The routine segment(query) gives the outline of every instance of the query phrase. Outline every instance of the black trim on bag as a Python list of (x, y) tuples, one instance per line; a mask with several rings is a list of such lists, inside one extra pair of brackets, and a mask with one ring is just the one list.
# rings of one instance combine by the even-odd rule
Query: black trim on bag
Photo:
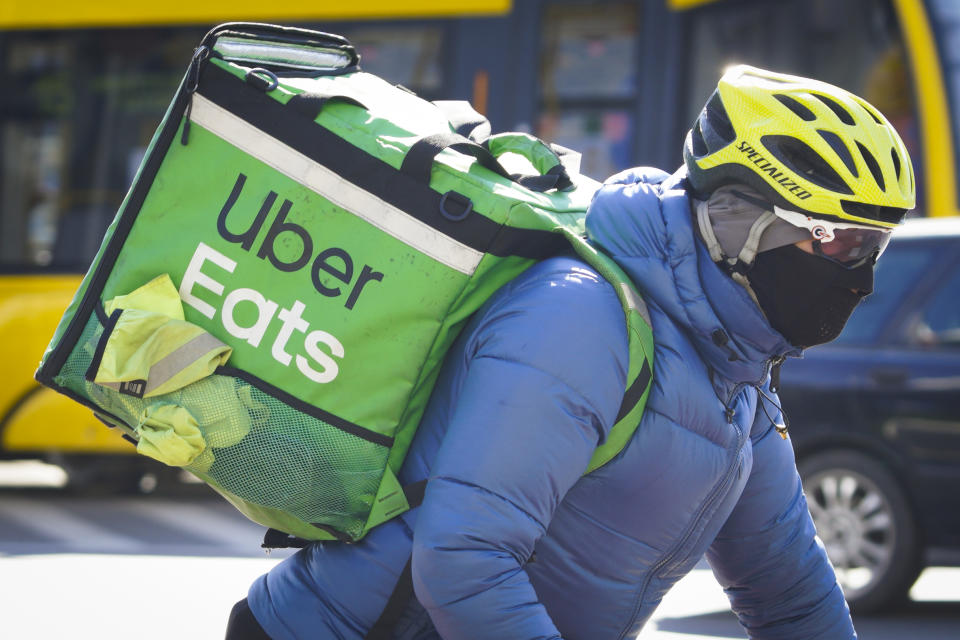
[(295, 95), (287, 102), (287, 106), (295, 109), (310, 120), (315, 120), (319, 116), (326, 104), (332, 101), (336, 101), (345, 102), (364, 109), (369, 110), (365, 105), (356, 99), (345, 95), (335, 94), (322, 94), (310, 92)]
[[(268, 528), (261, 544), (261, 548), (268, 549), (291, 548), (303, 548), (314, 542), (320, 542), (315, 540), (309, 540), (272, 528)], [(335, 540), (345, 544), (353, 544), (357, 540), (325, 523), (308, 523), (312, 526), (332, 536)]]
[[(98, 342), (89, 366), (85, 374), (85, 379), (89, 382), (94, 383), (110, 336), (115, 328), (118, 321), (122, 313), (122, 309), (116, 309), (103, 324), (103, 333)], [(97, 305), (98, 310), (101, 305)]]
[(479, 144), (491, 135), (491, 125), (487, 118), (476, 111), (468, 101), (462, 100), (437, 100), (432, 103), (439, 108), (457, 133)]
[(425, 490), (428, 482), (427, 478), (410, 484), (403, 487), (403, 491), (409, 507), (411, 509), (419, 507), (422, 503), (425, 496)]
[(291, 407), (301, 412), (331, 425), (349, 434), (384, 447), (392, 447), (394, 442), (393, 438), (362, 427), (307, 403), (259, 378), (246, 371), (237, 368), (226, 366), (219, 366), (213, 373), (238, 378)]
[(106, 313), (103, 304), (97, 303), (99, 304), (94, 305), (94, 310), (97, 316), (99, 323), (104, 327), (109, 319)]
[[(119, 417), (104, 409), (87, 398), (70, 389), (51, 381), (48, 385), (51, 389), (65, 396), (91, 410), (100, 421), (105, 423), (101, 417), (96, 416), (97, 413), (106, 418), (115, 421), (114, 427), (119, 429), (121, 424), (128, 429), (133, 430), (131, 426)], [(122, 432), (122, 437), (136, 445), (137, 441), (126, 434)]]
[[(303, 548), (312, 542), (310, 541), (273, 528), (268, 528), (260, 547), (266, 549), (289, 548)], [(422, 504), (428, 480), (424, 479), (402, 487), (404, 494), (410, 509), (414, 509)], [(324, 523), (310, 523), (311, 525), (331, 535), (338, 541), (348, 544), (355, 542), (353, 538)]]
[(306, 540), (279, 530), (272, 528), (268, 528), (261, 544), (261, 548), (269, 550), (275, 549), (298, 548), (305, 548), (310, 542)]
[[(93, 414), (95, 419), (96, 419), (110, 429), (119, 429), (118, 425), (108, 422), (107, 419), (96, 411), (94, 411)], [(123, 439), (136, 447), (139, 443), (137, 440), (121, 430), (117, 431)]]
[(290, 108), (246, 84), (239, 78), (213, 64), (206, 64), (201, 75), (198, 93), (314, 161), (337, 173), (341, 177), (474, 250), (502, 257), (513, 256), (538, 260), (558, 254), (569, 247), (564, 235), (545, 230), (515, 228), (500, 224), (482, 215), (471, 216), (459, 223), (445, 219), (440, 212), (441, 195), (427, 185), (371, 155), (309, 119), (294, 108)]
[(543, 174), (529, 175), (508, 173), (489, 149), (489, 140), (479, 144), (457, 133), (441, 133), (423, 137), (413, 144), (407, 153), (401, 166), (401, 171), (410, 174), (425, 184), (429, 184), (435, 159), (442, 151), (448, 148), (473, 157), (484, 167), (532, 191), (545, 192), (555, 188), (566, 189), (573, 186), (562, 164), (558, 164)]
[(134, 186), (126, 205), (119, 213), (116, 227), (88, 285), (82, 301), (57, 346), (44, 365), (36, 374), (36, 380), (53, 388), (53, 378), (62, 368), (83, 331), (95, 305), (99, 303), (99, 297), (150, 189), (179, 127), (190, 96), (181, 84), (161, 132), (139, 177)]
[[(47, 387), (65, 396), (91, 410), (96, 418), (102, 423), (111, 428), (119, 428), (119, 425), (123, 425), (127, 428), (133, 430), (133, 428), (120, 418), (84, 396), (73, 390), (56, 383), (52, 377), (48, 380), (42, 380), (38, 372), (37, 379)], [(111, 320), (106, 315), (102, 304), (97, 303), (94, 307), (101, 324), (104, 328), (104, 336), (109, 335), (123, 309), (117, 309), (113, 315), (113, 321), (108, 330), (107, 325)], [(96, 361), (97, 366), (94, 370), (94, 376), (101, 360), (107, 340), (101, 339), (96, 350), (100, 355), (95, 354), (94, 358), (85, 375), (89, 375), (90, 369)], [(139, 444), (137, 440), (131, 437), (121, 429), (121, 434), (123, 438), (135, 445)], [(114, 424), (109, 424), (106, 419), (112, 420)], [(37, 387), (37, 391), (44, 387)]]
[(504, 169), (488, 149), (458, 134), (449, 132), (425, 136), (413, 144), (408, 151), (401, 166), (401, 170), (411, 175), (425, 184), (429, 184), (433, 166), (436, 156), (444, 150), (450, 148), (473, 157), (483, 166), (489, 170), (507, 179), (512, 179), (510, 174)]
[(651, 380), (651, 371), (648, 360), (644, 359), (642, 369), (635, 380), (626, 391), (618, 414), (614, 423), (616, 423), (623, 419), (636, 405), (640, 400), (647, 388)]
[(332, 536), (338, 541), (347, 544), (353, 544), (356, 540), (350, 536), (336, 529), (329, 525), (322, 523), (309, 523), (310, 525), (327, 533)]
[(349, 56), (350, 64), (342, 68), (318, 69), (311, 73), (326, 75), (337, 75), (359, 71), (359, 56), (351, 42), (341, 35), (303, 28), (251, 22), (227, 22), (215, 27), (205, 35), (201, 43), (213, 49), (218, 38), (225, 36), (237, 36), (252, 39), (259, 39), (282, 43), (293, 44), (310, 47), (315, 46), (326, 49), (336, 49)]

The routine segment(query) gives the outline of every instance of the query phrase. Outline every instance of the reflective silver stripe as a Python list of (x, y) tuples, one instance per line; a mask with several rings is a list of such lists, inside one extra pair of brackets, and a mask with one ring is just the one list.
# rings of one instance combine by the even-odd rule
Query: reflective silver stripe
[(620, 283), (621, 290), (631, 309), (636, 310), (646, 322), (650, 326), (651, 321), (648, 309), (645, 303), (637, 294), (631, 286), (626, 283)]
[(156, 389), (198, 360), (214, 351), (230, 347), (210, 334), (204, 333), (198, 335), (155, 363), (150, 366), (147, 381), (96, 382), (98, 385), (112, 389), (119, 392), (138, 397), (150, 396)]
[(293, 44), (260, 42), (242, 38), (219, 37), (214, 50), (230, 60), (241, 62), (251, 62), (255, 64), (278, 64), (289, 67), (308, 70), (325, 69), (341, 69), (349, 65), (350, 57), (337, 49), (313, 47)]
[(469, 247), (447, 236), (374, 195), (345, 180), (335, 173), (200, 95), (194, 93), (191, 111), (191, 120), (229, 143), (324, 197), (328, 200), (435, 260), (466, 275), (472, 275), (484, 254)]
[(210, 334), (202, 333), (179, 347), (162, 359), (151, 365), (144, 395), (151, 395), (153, 391), (198, 360), (216, 350), (227, 347), (227, 345)]

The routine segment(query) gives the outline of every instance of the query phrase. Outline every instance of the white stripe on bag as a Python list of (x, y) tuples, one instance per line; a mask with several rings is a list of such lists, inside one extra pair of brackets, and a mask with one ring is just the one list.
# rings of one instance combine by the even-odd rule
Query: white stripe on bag
[(348, 211), (435, 260), (466, 275), (473, 274), (484, 254), (460, 243), (350, 182), (199, 94), (194, 94), (191, 110), (191, 120), (229, 143), (324, 197), (334, 204)]

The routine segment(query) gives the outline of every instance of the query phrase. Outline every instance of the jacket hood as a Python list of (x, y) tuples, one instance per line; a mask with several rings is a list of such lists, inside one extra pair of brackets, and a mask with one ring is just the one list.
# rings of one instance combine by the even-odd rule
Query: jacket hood
[(594, 197), (586, 221), (588, 237), (603, 249), (626, 271), (648, 303), (657, 307), (685, 330), (701, 357), (716, 371), (733, 383), (761, 384), (767, 377), (769, 359), (785, 355), (797, 355), (801, 352), (789, 344), (783, 336), (773, 329), (745, 289), (731, 279), (711, 260), (708, 250), (696, 232), (690, 198), (686, 189), (686, 169), (682, 168), (672, 175), (657, 169), (640, 168), (625, 171), (608, 179)]

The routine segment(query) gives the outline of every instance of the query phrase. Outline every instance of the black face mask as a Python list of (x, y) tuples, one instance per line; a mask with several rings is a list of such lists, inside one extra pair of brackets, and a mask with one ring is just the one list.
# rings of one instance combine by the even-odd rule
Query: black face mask
[(803, 348), (831, 341), (839, 335), (859, 301), (873, 291), (873, 263), (869, 262), (853, 269), (849, 269), (816, 255), (810, 254), (792, 245), (786, 246), (759, 253), (752, 268), (747, 272), (747, 277), (770, 324), (786, 338), (793, 346)]

